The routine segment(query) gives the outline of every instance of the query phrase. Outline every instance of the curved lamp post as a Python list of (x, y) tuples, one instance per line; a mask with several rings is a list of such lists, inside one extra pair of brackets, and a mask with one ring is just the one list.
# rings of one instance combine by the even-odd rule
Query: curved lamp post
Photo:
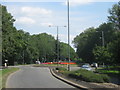
[(55, 26), (49, 25), (49, 27), (56, 27), (57, 29), (57, 66), (58, 68), (59, 58), (59, 52), (60, 54), (59, 49), (59, 40), (58, 42), (59, 38), (59, 29), (58, 31), (59, 27), (67, 27), (65, 26)]

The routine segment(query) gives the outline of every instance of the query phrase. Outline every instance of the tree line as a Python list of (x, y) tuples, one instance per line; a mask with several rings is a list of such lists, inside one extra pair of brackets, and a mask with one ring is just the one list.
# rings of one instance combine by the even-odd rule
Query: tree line
[[(5, 60), (8, 60), (8, 64), (10, 65), (19, 64), (31, 64), (36, 62), (36, 60), (40, 60), (42, 62), (48, 62), (57, 61), (57, 41), (53, 36), (46, 33), (43, 33), (31, 35), (23, 30), (17, 30), (15, 26), (14, 25), (15, 20), (11, 14), (12, 13), (8, 13), (6, 6), (0, 5), (0, 12), (3, 12), (0, 15), (1, 15), (1, 19), (2, 25), (0, 27), (2, 31), (1, 38), (2, 36), (2, 47), (1, 51), (2, 55), (2, 62), (4, 65)], [(64, 43), (59, 41), (59, 60), (67, 61), (68, 59), (68, 54), (67, 47), (68, 49), (68, 44)], [(73, 48), (71, 47), (70, 46), (71, 56), (71, 60), (74, 60), (75, 56), (76, 58), (77, 56)]]
[(91, 27), (87, 29), (83, 32), (76, 36), (73, 41), (74, 45), (77, 49), (77, 52), (76, 52), (79, 57), (81, 62), (87, 62), (89, 63), (96, 62), (100, 64), (104, 63), (110, 65), (119, 65), (120, 63), (119, 64), (120, 56), (120, 2), (116, 3), (118, 4), (113, 5), (113, 6), (109, 11), (108, 21), (102, 24), (97, 28)]
[[(7, 12), (6, 6), (0, 5), (0, 12), (1, 17), (0, 19), (2, 24), (0, 24), (1, 32), (0, 36), (2, 39), (2, 48), (0, 49), (0, 53), (2, 53), (2, 62), (4, 63), (6, 59), (10, 65), (28, 63), (35, 63), (35, 61), (39, 59), (42, 63), (43, 62), (57, 61), (57, 45), (57, 41), (53, 36), (46, 33), (37, 34), (35, 35), (31, 35), (23, 30), (17, 30), (15, 26), (14, 25), (15, 20), (11, 14)], [(76, 53), (72, 47), (70, 47), (70, 50), (71, 60), (74, 60), (78, 62), (87, 62), (89, 63), (96, 62), (100, 64), (104, 63), (106, 64), (113, 65), (119, 65), (120, 55), (120, 2), (116, 3), (118, 4), (113, 5), (113, 6), (109, 11), (108, 21), (102, 24), (98, 27), (97, 28), (91, 27), (85, 30), (81, 33), (75, 37), (73, 41), (75, 48), (77, 48), (77, 49)], [(68, 54), (67, 47), (68, 49), (68, 44), (64, 43), (59, 41), (59, 59), (62, 60), (68, 60)]]

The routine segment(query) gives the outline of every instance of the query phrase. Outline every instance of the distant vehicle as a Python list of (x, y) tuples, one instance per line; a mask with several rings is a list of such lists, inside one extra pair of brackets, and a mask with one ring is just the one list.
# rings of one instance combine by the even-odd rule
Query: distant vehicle
[(36, 64), (41, 64), (40, 61), (36, 61)]
[(94, 67), (98, 67), (98, 64), (96, 63), (92, 63), (91, 66)]
[(87, 71), (92, 71), (92, 69), (90, 65), (84, 64), (86, 65), (82, 65), (81, 68), (82, 69), (89, 70)]

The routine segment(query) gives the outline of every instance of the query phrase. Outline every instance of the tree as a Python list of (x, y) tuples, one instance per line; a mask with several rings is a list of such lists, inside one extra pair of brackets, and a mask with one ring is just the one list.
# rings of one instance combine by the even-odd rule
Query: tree
[(112, 53), (111, 53), (107, 50), (109, 49), (102, 46), (96, 46), (93, 51), (93, 53), (95, 57), (96, 62), (100, 63), (101, 65), (103, 63), (108, 64), (112, 64), (113, 62), (112, 58), (110, 57), (112, 57)]
[(113, 37), (114, 35), (114, 40), (108, 44), (110, 51), (111, 52), (113, 53), (113, 57), (111, 58), (114, 58), (114, 63), (119, 65), (120, 55), (119, 57), (120, 53), (120, 46), (119, 48), (120, 44), (120, 0), (116, 5), (115, 3), (111, 9), (109, 9), (109, 12), (110, 16), (108, 16), (109, 22), (111, 22), (114, 26), (115, 28), (113, 29), (117, 31), (112, 34), (114, 34)]
[(120, 2), (119, 0), (118, 4), (113, 5), (112, 9), (109, 9), (109, 12), (110, 16), (108, 16), (109, 22), (111, 22), (115, 25), (115, 29), (118, 30), (120, 30)]
[[(55, 60), (56, 58), (56, 41), (53, 36), (46, 33), (37, 34), (35, 35), (31, 35), (23, 30), (17, 30), (14, 26), (14, 21), (15, 21), (13, 17), (9, 12), (8, 14), (6, 7), (1, 5), (0, 6), (0, 12), (2, 12), (2, 14), (0, 13), (2, 20), (0, 17), (0, 19), (2, 23), (2, 27), (0, 23), (0, 29), (1, 27), (2, 31), (0, 31), (0, 37), (2, 37), (2, 56), (3, 64), (7, 58), (9, 65), (20, 64), (24, 64), (35, 63), (35, 61), (39, 59), (42, 62), (50, 62)], [(59, 54), (65, 58), (67, 58), (67, 52), (68, 45), (65, 43), (59, 42), (60, 44), (58, 45), (62, 45), (60, 49), (59, 49), (61, 53)], [(76, 55), (74, 50), (71, 46), (70, 51), (71, 49), (71, 58), (73, 59), (75, 56)], [(0, 49), (1, 51), (1, 47)]]
[[(60, 54), (61, 60), (66, 60), (67, 59), (68, 61), (68, 44), (61, 42), (60, 43)], [(74, 58), (78, 57), (77, 56), (77, 54), (76, 54), (74, 49), (70, 46), (70, 59), (74, 61)]]
[(5, 6), (2, 6), (0, 10), (2, 10), (2, 57), (3, 63), (5, 59), (9, 60), (9, 63), (13, 64), (14, 60), (15, 60), (14, 56), (16, 55), (15, 46), (16, 46), (15, 43), (16, 42), (15, 37), (16, 29), (13, 25), (13, 22), (16, 20), (14, 20), (12, 15), (11, 14), (7, 12), (7, 10)]
[(92, 53), (92, 51), (95, 45), (98, 40), (97, 41), (97, 37), (95, 37), (95, 35), (96, 29), (92, 28), (88, 28), (90, 29), (87, 29), (78, 36), (75, 37), (73, 42), (75, 46), (76, 48), (77, 46), (77, 53), (80, 59), (81, 58), (82, 58), (84, 62), (93, 62), (94, 58), (93, 60), (94, 57)]
[[(108, 44), (108, 49), (110, 53), (114, 54), (112, 55), (113, 62), (115, 65), (120, 65), (120, 61), (119, 61), (120, 60), (120, 35), (119, 35), (119, 38), (117, 38), (117, 40), (115, 40), (113, 42), (111, 42)], [(120, 33), (119, 33), (120, 34)]]

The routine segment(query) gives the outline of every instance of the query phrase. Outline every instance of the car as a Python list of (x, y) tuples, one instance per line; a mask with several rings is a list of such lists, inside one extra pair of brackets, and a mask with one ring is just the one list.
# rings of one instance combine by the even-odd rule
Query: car
[(92, 70), (91, 66), (86, 64), (87, 65), (83, 65), (82, 64), (81, 69), (89, 70), (87, 71), (92, 71)]
[(92, 63), (91, 66), (94, 67), (98, 67), (98, 63)]

